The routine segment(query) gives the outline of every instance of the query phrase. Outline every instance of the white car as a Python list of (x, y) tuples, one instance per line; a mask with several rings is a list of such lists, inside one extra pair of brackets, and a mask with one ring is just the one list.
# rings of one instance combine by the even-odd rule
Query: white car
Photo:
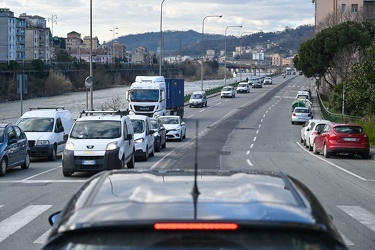
[(331, 121), (325, 120), (315, 120), (308, 132), (306, 134), (305, 138), (306, 138), (305, 142), (305, 146), (310, 150), (308, 151), (313, 151), (314, 142), (315, 136), (316, 138), (317, 133), (322, 131), (325, 125), (329, 123)]
[(309, 120), (312, 119), (313, 119), (313, 117), (311, 109), (308, 107), (295, 107), (291, 115), (291, 122), (292, 124), (299, 123), (304, 123)]
[(306, 121), (303, 125), (301, 129), (300, 137), (300, 141), (303, 145), (307, 145), (305, 144), (306, 142), (306, 133), (307, 135), (308, 131), (310, 131), (312, 127), (315, 123), (314, 122), (319, 120), (313, 119), (309, 119), (311, 120)]
[(175, 139), (179, 141), (181, 141), (186, 138), (186, 123), (181, 120), (180, 116), (161, 116), (160, 119), (164, 126), (167, 132), (166, 135), (167, 139)]
[(264, 85), (268, 84), (272, 85), (272, 78), (270, 77), (265, 77), (263, 83)]
[(239, 83), (236, 90), (237, 90), (237, 93), (250, 93), (250, 88), (248, 83), (246, 82), (244, 83)]
[(235, 91), (234, 87), (230, 86), (224, 86), (221, 91), (221, 98), (228, 97), (234, 98), (235, 96)]
[(154, 135), (155, 131), (152, 128), (150, 117), (143, 115), (128, 115), (132, 123), (134, 134), (135, 151), (135, 155), (136, 159), (142, 159), (146, 162), (150, 156), (154, 156)]

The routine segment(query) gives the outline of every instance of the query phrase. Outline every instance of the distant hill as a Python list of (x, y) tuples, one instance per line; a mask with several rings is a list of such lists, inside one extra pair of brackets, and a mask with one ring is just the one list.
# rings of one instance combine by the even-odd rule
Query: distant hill
[[(295, 29), (286, 28), (284, 31), (272, 32), (261, 32), (250, 35), (245, 33), (240, 42), (240, 39), (234, 36), (227, 36), (227, 50), (233, 50), (241, 44), (243, 46), (253, 45), (261, 43), (268, 43), (279, 44), (275, 49), (275, 53), (281, 49), (285, 51), (291, 50), (293, 53), (297, 53), (299, 47), (302, 42), (311, 38), (314, 34), (315, 26), (307, 25), (303, 26), (300, 26)], [(201, 46), (202, 34), (192, 30), (186, 31), (163, 31), (163, 38), (164, 42), (163, 49), (163, 53), (165, 56), (178, 54), (182, 55), (199, 56), (201, 55)], [(127, 50), (134, 51), (136, 47), (143, 45), (150, 51), (156, 51), (160, 45), (160, 32), (149, 32), (147, 33), (130, 35), (118, 37), (116, 40), (127, 46)], [(204, 33), (204, 45), (205, 49), (213, 49), (217, 51), (224, 50), (225, 46), (225, 36), (217, 34), (210, 34)]]

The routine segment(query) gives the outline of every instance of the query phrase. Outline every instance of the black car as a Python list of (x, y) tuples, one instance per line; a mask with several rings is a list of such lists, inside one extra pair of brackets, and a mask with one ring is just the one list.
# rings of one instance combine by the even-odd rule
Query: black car
[(26, 136), (22, 129), (16, 125), (10, 124), (0, 124), (0, 176), (4, 176), (9, 168), (13, 168), (19, 166), (23, 169), (28, 169), (30, 165), (30, 150)]
[(163, 170), (125, 169), (123, 170), (101, 172), (90, 178), (73, 196), (62, 211), (52, 214), (49, 219), (53, 227), (43, 249), (203, 249), (347, 249), (331, 218), (310, 190), (298, 180), (281, 172), (205, 170), (198, 171), (188, 170)]
[(156, 152), (158, 152), (162, 149), (160, 148), (166, 148), (166, 130), (163, 124), (159, 118), (150, 118), (151, 120), (152, 129), (155, 131), (154, 136), (154, 147)]

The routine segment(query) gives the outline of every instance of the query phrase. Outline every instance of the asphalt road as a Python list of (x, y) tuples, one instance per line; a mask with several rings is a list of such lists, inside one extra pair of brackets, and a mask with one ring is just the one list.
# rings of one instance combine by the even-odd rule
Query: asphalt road
[[(333, 216), (334, 222), (350, 249), (375, 249), (375, 182), (374, 159), (364, 160), (356, 157), (340, 156), (333, 156), (329, 159), (313, 154), (300, 145), (300, 125), (290, 125), (290, 105), (298, 90), (303, 86), (309, 86), (312, 82), (301, 75), (284, 79), (280, 77), (274, 79), (274, 84), (265, 86), (261, 89), (253, 89), (247, 94), (240, 94), (233, 98), (222, 99), (218, 96), (209, 97), (207, 108), (185, 108), (185, 121), (187, 125), (187, 138), (181, 142), (168, 141), (166, 148), (157, 153), (146, 162), (136, 162), (136, 168), (169, 168), (190, 169), (194, 167), (195, 152), (198, 152), (198, 168), (221, 169), (251, 169), (280, 170), (300, 180), (312, 190), (329, 214)], [(6, 176), (0, 178), (0, 189), (3, 193), (0, 197), (0, 249), (40, 249), (50, 228), (47, 219), (51, 213), (62, 208), (66, 202), (90, 175), (84, 174), (75, 174), (70, 178), (63, 177), (61, 169), (61, 156), (55, 162), (33, 160), (28, 170), (14, 169), (8, 171)], [(110, 94), (103, 98), (97, 93), (96, 100), (109, 98)], [(85, 105), (77, 98), (75, 106)], [(51, 102), (53, 98), (45, 98)], [(56, 106), (61, 104), (56, 101)]]

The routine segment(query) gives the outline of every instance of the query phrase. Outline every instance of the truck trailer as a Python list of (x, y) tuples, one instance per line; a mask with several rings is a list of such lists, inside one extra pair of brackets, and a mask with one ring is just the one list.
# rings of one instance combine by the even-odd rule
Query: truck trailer
[(184, 79), (165, 78), (162, 76), (137, 76), (135, 80), (131, 85), (129, 90), (126, 93), (126, 99), (129, 103), (129, 114), (144, 115), (151, 117), (170, 115), (177, 115), (183, 118), (184, 114)]

